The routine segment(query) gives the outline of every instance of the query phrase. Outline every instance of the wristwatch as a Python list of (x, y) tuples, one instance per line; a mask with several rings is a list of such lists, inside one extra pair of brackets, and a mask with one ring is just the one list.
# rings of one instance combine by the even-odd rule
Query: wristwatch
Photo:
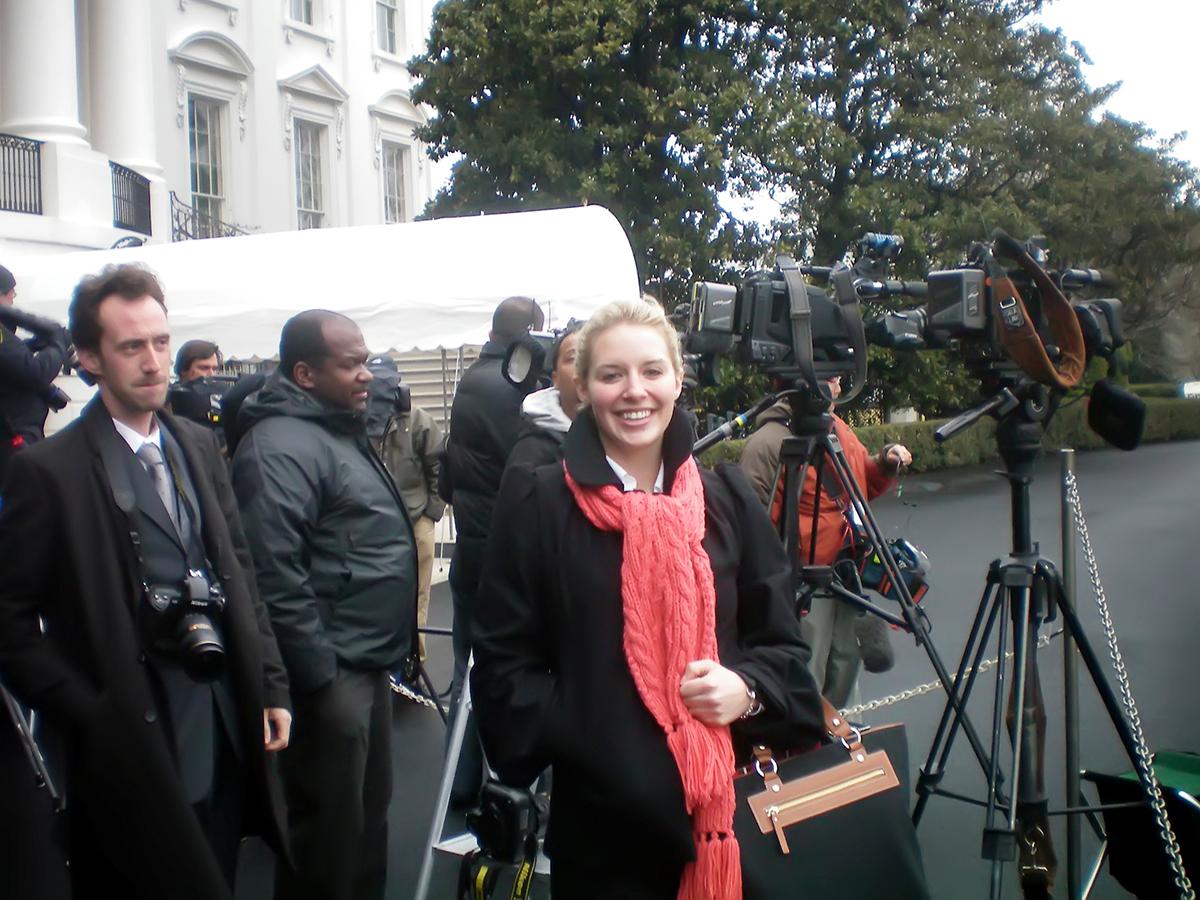
[(763, 703), (759, 700), (757, 692), (747, 679), (747, 687), (746, 691), (750, 704), (744, 712), (739, 717), (739, 719), (747, 719), (758, 715), (763, 712), (764, 708)]

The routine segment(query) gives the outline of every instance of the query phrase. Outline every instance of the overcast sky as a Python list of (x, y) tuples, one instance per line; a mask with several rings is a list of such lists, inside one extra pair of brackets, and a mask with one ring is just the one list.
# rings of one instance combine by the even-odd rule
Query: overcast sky
[(1175, 154), (1200, 169), (1200, 98), (1195, 87), (1200, 76), (1200, 54), (1195, 43), (1200, 29), (1200, 0), (1055, 0), (1049, 3), (1041, 18), (1045, 26), (1062, 29), (1067, 38), (1082, 44), (1093, 64), (1083, 66), (1088, 81), (1093, 87), (1121, 81), (1122, 87), (1110, 101), (1106, 109), (1123, 118), (1144, 123), (1163, 138), (1185, 130), (1189, 136), (1175, 148)]

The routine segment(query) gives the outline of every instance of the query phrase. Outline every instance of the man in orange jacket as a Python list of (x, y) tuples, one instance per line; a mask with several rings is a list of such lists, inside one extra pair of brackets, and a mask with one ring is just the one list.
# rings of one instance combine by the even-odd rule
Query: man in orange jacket
[[(817, 594), (802, 621), (802, 632), (813, 653), (810, 665), (824, 696), (839, 709), (846, 705), (853, 691), (862, 662), (854, 627), (859, 610), (829, 595)], [(848, 500), (842, 494), (830, 464), (825, 463), (819, 507), (815, 551), (812, 544), (813, 509), (818, 477), (813, 467), (808, 468), (799, 502), (800, 547), (805, 565), (831, 565), (849, 541), (851, 525), (847, 518)], [(782, 509), (783, 487), (779, 474), (782, 442), (791, 434), (791, 408), (785, 400), (765, 411), (758, 419), (759, 427), (745, 444), (740, 463), (760, 499), (768, 506), (773, 520), (778, 524)], [(869, 501), (890, 489), (899, 470), (911, 462), (911, 453), (901, 444), (891, 444), (872, 457), (851, 428), (834, 413), (834, 429), (857, 483)], [(840, 377), (828, 381), (834, 400), (841, 394)]]

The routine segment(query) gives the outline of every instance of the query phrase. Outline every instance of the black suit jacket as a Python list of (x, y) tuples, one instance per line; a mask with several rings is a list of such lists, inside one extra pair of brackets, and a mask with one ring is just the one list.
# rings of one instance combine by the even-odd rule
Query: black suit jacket
[[(228, 887), (183, 792), (132, 615), (140, 594), (140, 577), (125, 511), (133, 505), (132, 491), (109, 479), (114, 463), (130, 452), (98, 397), (75, 423), (56, 436), (16, 455), (6, 476), (0, 513), (0, 675), (13, 692), (66, 734), (69, 808), (115, 867), (149, 896), (201, 900), (228, 898)], [(285, 855), (282, 795), (262, 745), (262, 709), (288, 705), (287, 681), (267, 616), (248, 573), (253, 571), (224, 462), (214, 436), (203, 428), (162, 414), (161, 420), (183, 450), (201, 509), (204, 544), (228, 599), (224, 635), (249, 784), (246, 805), (266, 839)]]

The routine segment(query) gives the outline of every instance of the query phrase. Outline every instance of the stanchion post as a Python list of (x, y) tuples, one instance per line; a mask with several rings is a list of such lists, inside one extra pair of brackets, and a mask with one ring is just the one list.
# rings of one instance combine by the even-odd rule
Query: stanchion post
[[(1065, 755), (1067, 807), (1081, 806), (1079, 743), (1078, 660), (1075, 643), (1068, 628), (1063, 630)], [(1061, 580), (1066, 604), (1074, 611), (1076, 602), (1075, 587), (1076, 582), (1075, 563), (1077, 536), (1077, 524), (1068, 494), (1068, 482), (1075, 472), (1075, 452), (1072, 448), (1060, 450), (1062, 501), (1061, 511), (1062, 545)], [(1081, 823), (1078, 816), (1066, 816), (1067, 841), (1067, 866), (1068, 898), (1078, 900), (1082, 897), (1081, 868)]]

